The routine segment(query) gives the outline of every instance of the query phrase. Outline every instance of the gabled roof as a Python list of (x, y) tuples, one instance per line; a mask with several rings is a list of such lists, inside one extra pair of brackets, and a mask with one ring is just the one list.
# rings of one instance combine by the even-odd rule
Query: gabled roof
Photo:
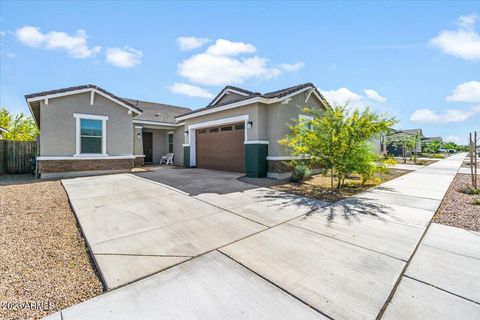
[(151, 121), (165, 123), (169, 123), (176, 124), (175, 116), (181, 115), (191, 111), (189, 108), (159, 103), (126, 98), (123, 100), (127, 101), (143, 110), (143, 113), (134, 117), (134, 120), (147, 121)]
[[(262, 94), (258, 92), (249, 91), (241, 88), (230, 86), (226, 86), (206, 107), (194, 110), (190, 112), (177, 116), (177, 118), (205, 111), (212, 109), (212, 111), (217, 108), (224, 107), (231, 105), (237, 104), (251, 99), (258, 98), (264, 99), (260, 102), (268, 103), (275, 102), (274, 98), (275, 99), (281, 99), (288, 96), (307, 89), (312, 89), (326, 107), (329, 105), (327, 101), (321, 94), (317, 88), (311, 83), (302, 84)], [(227, 90), (233, 90), (239, 92), (245, 96), (222, 103), (217, 103)]]
[(262, 95), (260, 93), (247, 90), (237, 87), (229, 85), (223, 88), (211, 101), (207, 106), (212, 106), (217, 105), (219, 100), (226, 94), (230, 93), (230, 92), (239, 94), (239, 95), (247, 97), (251, 96), (260, 95)]
[(83, 85), (58, 89), (47, 91), (39, 92), (25, 95), (25, 99), (28, 101), (34, 98), (46, 97), (51, 96), (61, 96), (61, 94), (70, 92), (72, 93), (88, 89), (93, 89), (103, 93), (108, 96), (125, 104), (134, 109), (140, 113), (142, 112), (142, 109), (121, 98), (106, 90), (100, 87), (90, 84), (86, 84), (88, 85)]

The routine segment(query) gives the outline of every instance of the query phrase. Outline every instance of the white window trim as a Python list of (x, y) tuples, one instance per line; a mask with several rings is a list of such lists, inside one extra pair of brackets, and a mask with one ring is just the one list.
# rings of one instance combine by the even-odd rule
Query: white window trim
[(188, 126), (188, 144), (190, 147), (190, 166), (196, 166), (196, 141), (195, 134), (197, 129), (206, 128), (214, 126), (237, 123), (240, 122), (244, 122), (245, 126), (244, 135), (244, 141), (248, 141), (247, 128), (247, 124), (249, 117), (247, 114), (238, 116), (220, 119), (209, 121), (193, 124)]
[[(76, 148), (75, 157), (103, 157), (108, 156), (106, 149), (107, 142), (106, 137), (107, 133), (106, 130), (106, 121), (108, 120), (108, 116), (85, 114), (74, 113), (73, 116), (76, 121)], [(85, 154), (81, 153), (81, 135), (80, 120), (83, 119), (102, 120), (102, 153), (98, 154), (85, 153)]]
[(263, 140), (251, 140), (247, 141), (244, 141), (244, 144), (264, 144), (268, 145), (269, 143), (269, 141)]

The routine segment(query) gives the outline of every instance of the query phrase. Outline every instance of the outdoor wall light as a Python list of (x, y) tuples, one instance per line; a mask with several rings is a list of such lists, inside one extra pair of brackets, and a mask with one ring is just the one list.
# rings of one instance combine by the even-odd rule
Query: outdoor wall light
[(189, 134), (188, 131), (185, 131), (185, 135), (188, 135)]
[(137, 139), (140, 139), (141, 137), (141, 133), (137, 133)]
[(253, 127), (253, 123), (254, 122), (250, 121), (248, 122), (247, 123), (247, 128), (250, 129)]

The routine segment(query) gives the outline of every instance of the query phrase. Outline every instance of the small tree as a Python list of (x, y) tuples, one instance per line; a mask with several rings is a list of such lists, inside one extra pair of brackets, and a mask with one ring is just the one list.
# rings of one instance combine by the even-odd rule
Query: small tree
[(426, 153), (430, 153), (434, 154), (438, 152), (438, 150), (442, 147), (442, 143), (441, 142), (437, 140), (432, 140), (434, 141), (425, 142), (422, 151)]
[(345, 106), (330, 106), (324, 111), (309, 109), (304, 110), (314, 116), (312, 120), (300, 119), (291, 129), (291, 133), (282, 139), (280, 143), (288, 148), (293, 156), (299, 156), (305, 158), (310, 165), (317, 164), (330, 171), (331, 183), (331, 188), (344, 186), (345, 178), (349, 175), (356, 172), (362, 175), (362, 179), (367, 179), (377, 168), (375, 162), (379, 157), (371, 150), (370, 139), (376, 135), (386, 131), (391, 126), (396, 123), (395, 119), (385, 115), (376, 114), (368, 109), (362, 112), (358, 110), (348, 111)]
[(402, 133), (398, 133), (393, 135), (388, 138), (389, 142), (396, 147), (402, 147), (402, 154), (403, 162), (406, 163), (407, 151), (410, 151), (413, 157), (414, 163), (416, 163), (417, 157), (417, 146), (421, 139), (420, 132), (414, 134)]
[(37, 127), (32, 118), (22, 113), (15, 115), (9, 112), (9, 110), (5, 108), (0, 108), (0, 126), (8, 130), (8, 133), (5, 133), (2, 135), (4, 139), (10, 140), (21, 141), (34, 141), (39, 133)]

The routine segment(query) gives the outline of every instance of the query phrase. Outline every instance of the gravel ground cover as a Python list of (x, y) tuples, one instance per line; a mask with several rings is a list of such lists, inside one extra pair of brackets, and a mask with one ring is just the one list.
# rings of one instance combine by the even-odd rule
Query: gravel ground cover
[(480, 200), (480, 195), (470, 195), (459, 191), (467, 184), (471, 184), (471, 176), (466, 174), (457, 174), (446, 194), (439, 209), (433, 218), (432, 222), (434, 222), (442, 224), (474, 231), (480, 231), (480, 205), (474, 205), (473, 203), (476, 199)]
[(44, 181), (40, 182), (28, 181), (28, 176), (18, 177), (3, 176), (0, 180), (0, 242), (1, 248), (0, 271), (0, 319), (37, 319), (88, 299), (102, 293), (102, 285), (90, 262), (85, 243), (78, 229), (74, 215), (69, 205), (67, 196), (60, 181)]
[(256, 178), (240, 177), (239, 180), (248, 183), (263, 187), (268, 187), (276, 190), (316, 199), (329, 202), (335, 202), (352, 196), (388, 181), (409, 173), (411, 171), (396, 169), (391, 169), (387, 174), (379, 174), (375, 180), (368, 181), (366, 184), (362, 184), (359, 175), (353, 175), (345, 180), (346, 185), (339, 189), (334, 189), (333, 192), (330, 188), (330, 178), (328, 175), (320, 174), (314, 175), (309, 179), (299, 183), (290, 182), (288, 179), (282, 180), (278, 180), (266, 178)]

